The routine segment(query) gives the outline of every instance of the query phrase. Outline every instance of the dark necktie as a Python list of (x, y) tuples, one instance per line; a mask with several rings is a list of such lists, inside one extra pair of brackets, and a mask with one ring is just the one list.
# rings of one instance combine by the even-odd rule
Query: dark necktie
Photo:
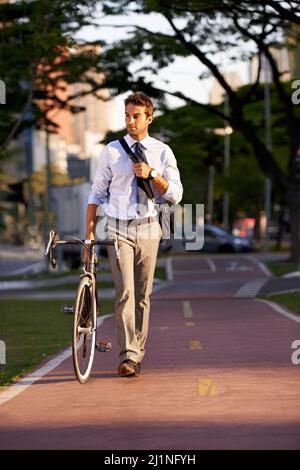
[[(148, 196), (145, 189), (143, 182), (144, 180), (141, 178), (137, 177), (138, 193), (138, 204), (145, 206), (147, 209), (148, 205)], [(140, 142), (136, 142), (134, 146), (135, 146), (135, 150), (134, 152), (139, 162), (143, 162), (147, 163), (147, 160), (141, 144)]]

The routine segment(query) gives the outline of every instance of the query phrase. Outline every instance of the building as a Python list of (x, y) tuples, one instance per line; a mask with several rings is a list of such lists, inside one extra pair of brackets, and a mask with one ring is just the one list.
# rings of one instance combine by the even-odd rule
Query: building
[[(64, 100), (71, 97), (76, 97), (69, 102), (78, 109), (83, 109), (77, 113), (73, 113), (66, 109), (54, 110), (49, 112), (48, 116), (58, 127), (57, 132), (59, 137), (65, 141), (66, 145), (66, 159), (70, 177), (72, 178), (75, 173), (78, 176), (87, 176), (87, 168), (94, 168), (96, 162), (85, 162), (85, 160), (93, 160), (98, 159), (99, 154), (103, 146), (101, 142), (109, 130), (115, 131), (119, 128), (118, 123), (118, 109), (117, 100), (110, 98), (109, 90), (100, 90), (94, 93), (89, 93), (92, 85), (79, 83), (71, 84), (63, 83), (62, 89), (59, 93), (60, 98)], [(83, 47), (93, 54), (99, 55), (102, 52), (100, 46), (81, 46), (80, 49)], [(90, 73), (92, 79), (100, 84), (103, 79), (102, 74)], [(76, 54), (76, 48), (71, 52)], [(91, 174), (88, 179), (92, 179)]]
[[(281, 74), (281, 81), (288, 81), (300, 77), (300, 26), (292, 23), (291, 26), (285, 31), (286, 47), (278, 48), (270, 48), (271, 53), (276, 62), (278, 69)], [(258, 68), (258, 57), (256, 54), (249, 63), (249, 82), (253, 84), (256, 80)], [(260, 82), (263, 83), (265, 79), (265, 75), (262, 71), (260, 75)], [(267, 75), (270, 77), (270, 70)]]
[(292, 24), (287, 34), (287, 39), (288, 53), (290, 73), (292, 78), (300, 78), (300, 25)]
[[(56, 133), (49, 133), (48, 140), (51, 166), (55, 166), (57, 170), (63, 173), (70, 171), (69, 177), (83, 177), (91, 181), (90, 168), (95, 168), (98, 157), (102, 147), (101, 142), (108, 130), (117, 130), (119, 114), (117, 100), (109, 100), (109, 90), (103, 90), (97, 92), (97, 96), (88, 93), (90, 85), (77, 83), (69, 84), (62, 80), (56, 93), (60, 99), (64, 101), (69, 97), (78, 96), (71, 101), (72, 105), (83, 110), (77, 113), (73, 113), (68, 109), (54, 109), (48, 112), (48, 118), (57, 126)], [(17, 155), (13, 162), (9, 163), (3, 170), (15, 177), (24, 177), (28, 174), (42, 170), (47, 163), (47, 140), (45, 130), (27, 129), (12, 145)], [(101, 83), (102, 77), (94, 74), (93, 78)], [(101, 52), (93, 46), (94, 52), (98, 54)]]
[[(270, 50), (272, 55), (276, 62), (278, 69), (281, 74), (281, 81), (287, 81), (291, 79), (290, 59), (287, 48), (278, 49), (272, 48)], [(258, 55), (254, 55), (250, 61), (249, 66), (249, 83), (253, 83), (256, 81), (257, 77), (259, 63), (258, 59)], [(262, 63), (260, 77), (259, 81), (262, 83), (265, 81), (265, 74), (263, 69), (264, 67), (264, 63)], [(269, 63), (267, 61), (267, 65), (268, 69), (267, 72), (269, 77), (270, 77)], [(269, 78), (268, 81), (271, 79)]]
[[(224, 95), (225, 91), (217, 79), (214, 79), (213, 85), (209, 96), (209, 100), (210, 104), (216, 105), (222, 103), (224, 100)], [(228, 71), (223, 73), (223, 75), (228, 84), (235, 90), (241, 86), (242, 86), (242, 82), (240, 76), (237, 72), (230, 72)]]

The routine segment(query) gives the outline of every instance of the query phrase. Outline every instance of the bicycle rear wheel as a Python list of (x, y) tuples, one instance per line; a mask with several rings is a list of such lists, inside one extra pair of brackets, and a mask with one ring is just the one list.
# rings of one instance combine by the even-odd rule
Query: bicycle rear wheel
[(81, 280), (78, 288), (75, 305), (73, 329), (72, 344), (74, 370), (77, 378), (80, 383), (85, 383), (88, 379), (90, 375), (94, 357), (96, 337), (97, 319), (96, 302), (94, 292), (93, 282), (89, 276), (84, 276)]

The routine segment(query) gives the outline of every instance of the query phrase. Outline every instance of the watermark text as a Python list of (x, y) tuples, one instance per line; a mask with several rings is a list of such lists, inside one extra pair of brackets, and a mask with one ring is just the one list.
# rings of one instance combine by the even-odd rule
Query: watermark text
[(292, 354), (291, 359), (293, 365), (299, 365), (300, 363), (300, 340), (294, 340), (291, 346), (292, 349), (296, 349), (295, 350)]
[(6, 364), (6, 346), (4, 341), (2, 340), (0, 340), (0, 370), (4, 368)]
[(291, 97), (293, 105), (298, 105), (300, 102), (300, 80), (294, 80), (291, 85), (292, 89), (296, 90), (292, 93)]
[(0, 80), (0, 104), (6, 104), (6, 86), (4, 81), (2, 80)]

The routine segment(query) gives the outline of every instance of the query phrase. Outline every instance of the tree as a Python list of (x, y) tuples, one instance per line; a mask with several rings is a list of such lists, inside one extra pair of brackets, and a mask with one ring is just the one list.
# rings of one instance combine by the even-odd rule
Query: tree
[(299, 3), (295, 1), (288, 1), (282, 2), (274, 0), (265, 0), (265, 4), (271, 7), (278, 15), (286, 20), (296, 24), (300, 25), (300, 12)]
[(83, 0), (79, 1), (69, 0), (24, 0), (15, 2), (0, 4), (0, 79), (6, 84), (6, 104), (0, 107), (0, 155), (4, 153), (12, 139), (16, 137), (24, 129), (30, 127), (47, 127), (49, 131), (55, 132), (55, 125), (49, 117), (49, 110), (66, 108), (73, 112), (77, 112), (82, 109), (72, 103), (72, 97), (65, 94), (66, 83), (76, 83), (80, 82), (95, 85), (95, 73), (99, 71), (99, 52), (96, 47), (100, 47), (103, 43), (99, 41), (92, 43), (74, 40), (76, 34), (82, 27), (91, 23), (95, 5), (92, 0)]
[[(189, 104), (172, 110), (168, 110), (156, 117), (151, 125), (150, 134), (167, 142), (175, 152), (184, 188), (183, 203), (203, 202), (207, 203), (207, 191), (208, 169), (209, 165), (215, 165), (215, 220), (221, 220), (222, 197), (225, 190), (230, 193), (231, 221), (237, 218), (242, 213), (248, 217), (258, 217), (263, 203), (263, 176), (251, 146), (239, 131), (234, 131), (231, 137), (231, 159), (229, 176), (224, 177), (224, 140), (223, 136), (216, 134), (215, 129), (225, 125), (221, 119), (205, 109), (194, 104)], [(276, 92), (273, 85), (271, 89), (272, 127), (272, 138), (274, 145), (273, 155), (277, 163), (282, 170), (287, 166), (289, 141), (282, 123), (284, 119), (284, 113)], [(257, 127), (259, 138), (263, 138), (264, 131), (263, 120), (264, 96), (263, 85), (258, 86), (257, 101), (247, 104), (247, 114)], [(280, 186), (274, 186), (272, 192), (272, 201), (280, 206), (285, 206), (284, 194)], [(110, 133), (106, 136), (105, 143), (118, 139), (124, 134), (124, 130), (116, 133)], [(249, 90), (252, 85), (246, 85), (239, 90), (238, 94), (244, 96)], [(286, 83), (285, 87), (290, 88), (290, 83)], [(215, 106), (217, 110), (221, 110), (221, 106)], [(300, 117), (300, 109), (296, 109), (299, 117)]]
[[(222, 0), (214, 0), (208, 3), (198, 0), (168, 2), (164, 0), (120, 0), (119, 2), (105, 1), (100, 2), (106, 15), (124, 15), (133, 12), (140, 15), (151, 14), (162, 15), (168, 27), (164, 32), (134, 24), (126, 38), (108, 47), (102, 57), (106, 77), (105, 84), (117, 94), (131, 89), (136, 90), (141, 89), (162, 100), (167, 93), (206, 109), (222, 119), (228, 120), (233, 128), (239, 131), (251, 146), (261, 169), (284, 193), (291, 213), (292, 240), (291, 259), (300, 259), (299, 221), (299, 212), (297, 192), (297, 183), (294, 172), (297, 151), (300, 145), (299, 128), (299, 119), (291, 99), (291, 90), (287, 90), (281, 80), (281, 74), (271, 52), (272, 47), (282, 47), (284, 43), (284, 31), (290, 27), (290, 20), (298, 24), (299, 16), (298, 2), (266, 2)], [(182, 57), (194, 56), (207, 68), (208, 72), (218, 80), (228, 97), (230, 108), (230, 114), (225, 116), (223, 110), (201, 103), (179, 92), (175, 92), (155, 86), (154, 82), (161, 69), (168, 67), (177, 56)], [(262, 56), (266, 57), (271, 69), (275, 91), (285, 114), (282, 123), (289, 140), (289, 158), (286, 168), (282, 168), (262, 138), (259, 127), (247, 112), (247, 105), (257, 100)], [(228, 51), (234, 60), (242, 57), (248, 61), (253, 54), (258, 54), (259, 60), (257, 79), (244, 95), (239, 95), (226, 80), (218, 63), (218, 55), (219, 51)], [(287, 4), (294, 6), (293, 15), (289, 14)], [(246, 45), (241, 52), (237, 46), (241, 44)], [(150, 71), (153, 78), (149, 78)]]

